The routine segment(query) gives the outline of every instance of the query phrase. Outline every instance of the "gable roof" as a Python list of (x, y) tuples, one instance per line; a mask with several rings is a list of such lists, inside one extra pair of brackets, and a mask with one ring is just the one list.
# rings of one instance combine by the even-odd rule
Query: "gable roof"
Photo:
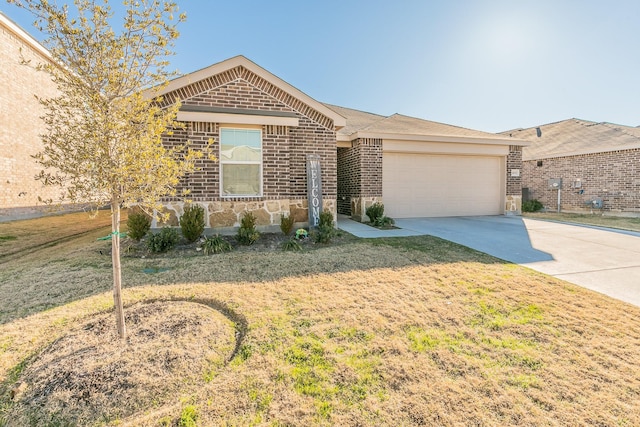
[(304, 115), (308, 115), (308, 111), (301, 111), (310, 108), (333, 122), (334, 127), (338, 129), (346, 125), (346, 121), (344, 117), (304, 93), (288, 83), (243, 56), (239, 55), (170, 81), (167, 86), (156, 92), (148, 91), (152, 96), (173, 94), (174, 97), (169, 96), (166, 102), (171, 102), (178, 98), (184, 100), (213, 88), (212, 86), (221, 82), (215, 77), (226, 74), (226, 79), (240, 78), (245, 69), (258, 78), (251, 83), (264, 90), (268, 84), (276, 89), (270, 95), (276, 97)]
[[(640, 148), (640, 128), (615, 124), (606, 122), (595, 122), (573, 118), (570, 119), (529, 128), (523, 129), (518, 129), (502, 132), (502, 134), (528, 140), (532, 143), (523, 150), (523, 160), (530, 160), (614, 151)], [(538, 136), (538, 129), (540, 129), (540, 136)]]
[(327, 104), (326, 105), (338, 112), (347, 119), (347, 125), (338, 131), (338, 141), (350, 141), (357, 138), (368, 138), (401, 139), (472, 143), (488, 143), (504, 145), (527, 145), (528, 142), (505, 135), (489, 133), (398, 114), (394, 114), (390, 116), (384, 116)]
[(165, 95), (164, 104), (170, 104), (178, 99), (185, 100), (232, 80), (247, 77), (251, 83), (263, 91), (270, 85), (269, 94), (275, 97), (301, 113), (321, 123), (331, 121), (337, 132), (337, 141), (348, 142), (358, 138), (376, 138), (423, 141), (527, 146), (527, 141), (499, 134), (494, 134), (445, 124), (397, 114), (385, 116), (318, 102), (294, 87), (243, 56), (234, 57), (170, 81), (168, 85), (154, 93), (151, 88), (147, 93), (151, 96)]

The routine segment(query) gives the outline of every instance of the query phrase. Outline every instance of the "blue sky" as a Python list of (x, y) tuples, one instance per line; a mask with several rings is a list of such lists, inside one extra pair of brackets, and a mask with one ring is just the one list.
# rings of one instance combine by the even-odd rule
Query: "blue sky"
[[(187, 13), (187, 22), (179, 27), (181, 34), (172, 63), (181, 73), (188, 73), (236, 55), (242, 54), (319, 101), (386, 115), (398, 113), (490, 132), (533, 126), (575, 117), (588, 120), (613, 122), (633, 126), (640, 126), (640, 1), (636, 0), (307, 0), (178, 0), (181, 10)], [(32, 17), (14, 6), (5, 4), (0, 9), (38, 39), (43, 38), (31, 27)]]

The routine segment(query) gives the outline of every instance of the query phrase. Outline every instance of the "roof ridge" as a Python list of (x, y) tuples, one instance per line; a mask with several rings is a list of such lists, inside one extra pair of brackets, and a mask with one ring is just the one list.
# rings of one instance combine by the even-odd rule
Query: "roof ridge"
[(629, 132), (624, 128), (629, 128), (628, 126), (620, 125), (607, 122), (602, 122), (601, 125), (608, 127), (614, 130), (617, 130), (624, 134), (632, 137), (638, 140), (640, 140), (640, 136)]
[[(377, 113), (373, 113), (368, 111), (361, 110), (349, 107), (346, 107), (334, 104), (324, 102), (320, 102), (329, 108), (334, 109), (331, 107), (335, 107), (343, 109), (350, 110), (357, 112), (378, 116), (383, 118), (387, 118), (389, 116), (385, 116)], [(339, 114), (337, 111), (335, 112)]]
[(500, 133), (494, 133), (476, 129), (474, 129), (462, 126), (450, 124), (432, 120), (422, 118), (403, 114), (399, 113), (395, 113), (388, 117), (399, 116), (435, 124), (460, 129), (471, 132), (476, 132), (485, 134), (490, 135), (500, 135)]

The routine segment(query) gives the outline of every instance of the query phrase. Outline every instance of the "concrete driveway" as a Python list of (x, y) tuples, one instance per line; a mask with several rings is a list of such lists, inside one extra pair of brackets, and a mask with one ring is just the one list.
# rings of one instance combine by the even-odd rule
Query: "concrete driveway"
[[(513, 216), (490, 216), (483, 217), (428, 218), (398, 219), (395, 224), (402, 230), (393, 230), (396, 235), (432, 235), (461, 244), (511, 262), (516, 263), (635, 305), (640, 307), (640, 233), (630, 232), (536, 220)], [(360, 237), (382, 237), (375, 233)]]
[(400, 228), (440, 237), (533, 269), (635, 305), (640, 307), (640, 233), (536, 220), (520, 217), (497, 216), (493, 217), (425, 218), (397, 220), (397, 224)]

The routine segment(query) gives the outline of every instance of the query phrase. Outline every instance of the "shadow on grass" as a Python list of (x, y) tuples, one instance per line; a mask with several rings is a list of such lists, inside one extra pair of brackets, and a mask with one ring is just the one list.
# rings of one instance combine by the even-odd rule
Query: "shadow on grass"
[[(163, 256), (122, 258), (122, 273), (125, 297), (128, 288), (151, 285), (161, 286), (183, 283), (241, 283), (272, 282), (287, 278), (413, 266), (467, 262), (490, 264), (502, 264), (507, 262), (455, 243), (431, 236), (398, 237), (374, 239), (359, 239), (343, 232), (336, 242), (318, 246), (298, 252), (284, 252), (279, 249), (261, 250), (240, 250), (222, 254), (207, 256), (195, 251), (180, 256), (170, 253)], [(11, 271), (0, 277), (5, 283), (0, 283), (0, 325), (111, 290), (112, 281), (110, 256), (106, 250), (108, 243), (79, 239), (73, 247), (69, 245), (41, 262), (22, 265), (18, 259), (11, 263)], [(156, 274), (147, 274), (152, 269)]]

